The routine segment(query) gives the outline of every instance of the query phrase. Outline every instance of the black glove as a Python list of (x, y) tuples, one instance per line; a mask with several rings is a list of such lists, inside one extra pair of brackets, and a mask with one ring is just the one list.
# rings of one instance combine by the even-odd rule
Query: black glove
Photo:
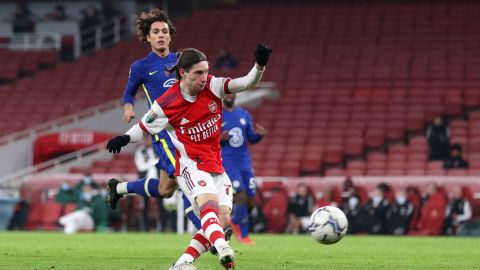
[(263, 66), (265, 66), (267, 63), (269, 59), (269, 57), (272, 52), (271, 48), (270, 48), (267, 46), (262, 44), (258, 44), (256, 47), (255, 54), (256, 61), (258, 65)]
[(107, 148), (110, 153), (120, 153), (121, 148), (129, 143), (130, 139), (130, 136), (128, 135), (124, 135), (120, 136), (117, 136), (109, 140), (107, 144)]

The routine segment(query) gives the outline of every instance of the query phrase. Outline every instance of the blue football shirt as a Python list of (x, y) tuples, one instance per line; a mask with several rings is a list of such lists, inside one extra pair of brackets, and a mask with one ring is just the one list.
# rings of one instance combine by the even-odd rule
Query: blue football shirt
[[(174, 73), (167, 75), (165, 71), (165, 67), (169, 68), (175, 65), (177, 58), (176, 54), (171, 52), (164, 59), (153, 52), (150, 52), (145, 58), (135, 61), (131, 66), (128, 81), (124, 91), (123, 102), (125, 104), (129, 103), (133, 105), (135, 102), (135, 96), (140, 86), (144, 92), (147, 99), (149, 108), (157, 98), (163, 95), (173, 84), (176, 80), (176, 74)], [(160, 133), (160, 138), (166, 138), (167, 134), (165, 130)]]
[(236, 167), (240, 169), (250, 169), (252, 166), (250, 155), (247, 147), (247, 143), (254, 144), (259, 142), (263, 137), (255, 133), (250, 114), (245, 109), (238, 107), (234, 107), (234, 110), (231, 112), (223, 108), (222, 132), (228, 130), (230, 137), (229, 141), (223, 144), (222, 145), (222, 155), (223, 163), (226, 168)]

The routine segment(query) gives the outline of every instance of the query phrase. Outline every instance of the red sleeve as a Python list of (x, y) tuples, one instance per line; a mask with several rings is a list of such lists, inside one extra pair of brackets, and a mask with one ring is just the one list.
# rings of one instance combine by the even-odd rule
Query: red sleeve
[(228, 88), (229, 82), (232, 80), (229, 78), (228, 77), (224, 83), (224, 85), (223, 89), (224, 87), (224, 92), (227, 94), (232, 94), (229, 90)]
[(146, 133), (149, 134), (148, 130), (147, 129), (141, 120), (139, 123), (140, 128)]
[[(232, 80), (229, 78), (223, 78), (225, 77), (216, 78), (212, 75), (208, 75), (207, 80), (207, 87), (213, 94), (219, 98), (223, 96), (225, 95), (223, 94), (232, 94), (232, 93), (229, 89), (229, 82)], [(214, 87), (211, 86), (213, 77), (214, 78), (215, 78), (214, 84), (215, 83)]]

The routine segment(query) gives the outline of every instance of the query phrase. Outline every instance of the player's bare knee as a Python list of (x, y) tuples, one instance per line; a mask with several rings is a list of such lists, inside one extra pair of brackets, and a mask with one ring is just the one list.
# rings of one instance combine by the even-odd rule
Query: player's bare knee
[(220, 222), (224, 228), (225, 227), (227, 226), (229, 222), (229, 218), (231, 213), (231, 208), (227, 206), (223, 205), (219, 207), (219, 218)]
[[(204, 212), (212, 210), (217, 213), (217, 217), (218, 215), (218, 201), (213, 199), (208, 199), (208, 196), (201, 198), (203, 196), (199, 196), (198, 198), (197, 196), (197, 202), (199, 205), (200, 209), (200, 213), (204, 213)], [(203, 201), (202, 203), (202, 199), (204, 199)]]
[(217, 206), (216, 208), (218, 212), (218, 196), (214, 194), (206, 193), (207, 194), (202, 194), (196, 197), (195, 200), (199, 207), (200, 207), (200, 211), (202, 209), (203, 205), (208, 203), (210, 205), (214, 204), (213, 203), (213, 202), (217, 204)]
[(159, 193), (162, 198), (168, 198), (172, 197), (176, 190), (177, 189), (168, 188), (160, 189), (160, 186), (159, 188)]
[(159, 188), (158, 186), (160, 196), (164, 198), (169, 198), (173, 196), (178, 187), (178, 185), (175, 177), (169, 177), (164, 171), (160, 171), (160, 183)]

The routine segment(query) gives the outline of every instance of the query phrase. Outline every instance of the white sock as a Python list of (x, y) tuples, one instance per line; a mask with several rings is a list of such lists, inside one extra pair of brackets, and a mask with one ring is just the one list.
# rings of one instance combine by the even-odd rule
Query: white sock
[(218, 252), (219, 252), (225, 248), (230, 246), (228, 244), (225, 240), (226, 239), (217, 239), (219, 240), (215, 241), (214, 245)]
[(194, 259), (194, 257), (189, 254), (185, 253), (180, 256), (180, 257), (176, 262), (174, 266), (175, 266), (186, 263), (193, 263)]
[(116, 189), (117, 193), (121, 195), (128, 194), (127, 186), (127, 182), (119, 182), (121, 183), (117, 184)]

